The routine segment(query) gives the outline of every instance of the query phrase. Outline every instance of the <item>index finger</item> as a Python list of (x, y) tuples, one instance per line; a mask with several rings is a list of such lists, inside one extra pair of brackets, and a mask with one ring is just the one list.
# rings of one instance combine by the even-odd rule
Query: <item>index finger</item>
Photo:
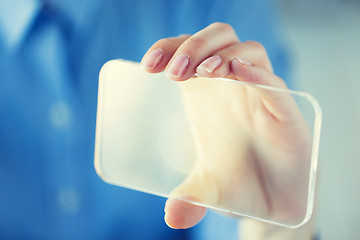
[(235, 32), (231, 26), (227, 24), (223, 23), (213, 23), (204, 29), (198, 32), (186, 40), (177, 50), (174, 54), (167, 66), (165, 71), (168, 76), (174, 80), (178, 80), (182, 81), (193, 77), (199, 64), (207, 58), (216, 52), (227, 47), (240, 42)]

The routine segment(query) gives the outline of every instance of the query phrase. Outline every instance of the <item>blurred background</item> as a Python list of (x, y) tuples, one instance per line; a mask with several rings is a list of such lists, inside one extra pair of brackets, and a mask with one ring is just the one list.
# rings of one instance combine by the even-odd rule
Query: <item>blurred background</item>
[(359, 233), (360, 221), (360, 158), (359, 136), (360, 132), (360, 78), (359, 74), (360, 66), (360, 1), (352, 0), (315, 1), (307, 0), (298, 0), (294, 1), (278, 0), (280, 8), (280, 17), (284, 25), (293, 63), (293, 77), (297, 84), (296, 89), (307, 91), (317, 98), (323, 110), (323, 125), (320, 145), (317, 224), (321, 239), (360, 239)]
[[(13, 82), (9, 81), (10, 91), (0, 82), (0, 96), (5, 104), (0, 104), (0, 112), (6, 111), (18, 121), (12, 121), (3, 114), (0, 119), (7, 124), (0, 124), (1, 160), (14, 158), (23, 162), (7, 161), (0, 168), (0, 188), (2, 192), (0, 204), (0, 233), (34, 234), (34, 236), (56, 236), (60, 239), (68, 239), (72, 236), (97, 236), (93, 233), (106, 234), (111, 239), (128, 230), (130, 234), (138, 234), (140, 226), (143, 233), (153, 232), (174, 234), (163, 222), (163, 201), (140, 193), (116, 189), (101, 182), (93, 170), (92, 157), (93, 137), (92, 132), (95, 119), (96, 81), (89, 84), (89, 79), (96, 80), (100, 67), (107, 60), (121, 56), (126, 59), (139, 60), (146, 49), (145, 43), (135, 41), (131, 36), (141, 39), (140, 35), (125, 34), (133, 32), (131, 24), (113, 28), (107, 24), (119, 21), (137, 23), (136, 27), (142, 26), (147, 45), (154, 42), (160, 33), (152, 30), (150, 22), (137, 21), (138, 16), (149, 11), (145, 3), (136, 15), (121, 6), (122, 14), (106, 8), (111, 13), (99, 23), (99, 34), (93, 34), (93, 22), (84, 21), (85, 31), (93, 37), (84, 45), (73, 45), (66, 54), (72, 53), (85, 63), (75, 74), (69, 70), (77, 69), (78, 58), (71, 69), (66, 63), (65, 53), (61, 47), (68, 39), (63, 37), (68, 30), (68, 23), (62, 19), (52, 19), (44, 11), (39, 19), (47, 24), (34, 29), (33, 41), (26, 42), (23, 48), (27, 54), (41, 54), (40, 65), (31, 58), (25, 59), (20, 55), (20, 59), (30, 66), (38, 66), (37, 70), (27, 69), (13, 60), (9, 63), (14, 68), (8, 73), (25, 78), (27, 71), (36, 76), (38, 70), (43, 81), (48, 73), (44, 70), (56, 66), (59, 71), (51, 87), (39, 81), (39, 86), (46, 86), (57, 94), (43, 95), (42, 87), (35, 93), (27, 84), (24, 88), (12, 87)], [(292, 77), (296, 83), (293, 88), (309, 92), (317, 98), (323, 109), (323, 125), (321, 138), (318, 195), (317, 229), (321, 239), (359, 239), (360, 215), (360, 168), (358, 140), (360, 133), (360, 78), (358, 73), (360, 69), (360, 0), (274, 0), (279, 6), (279, 17), (283, 25), (292, 68)], [(187, 21), (179, 22), (180, 29), (164, 28), (162, 34), (172, 34), (178, 30), (192, 32), (192, 25), (198, 27), (205, 22), (199, 13), (206, 11), (204, 3), (188, 11), (195, 1), (189, 0), (178, 14)], [(219, 239), (213, 233), (217, 231), (224, 235), (229, 225), (226, 221), (219, 223), (208, 215), (204, 229), (209, 235), (202, 239)], [(241, 14), (236, 7), (231, 20), (241, 23), (239, 29), (245, 29), (248, 33), (255, 32), (247, 23), (259, 19), (251, 18), (249, 9), (241, 7)], [(57, 91), (57, 82), (66, 79), (71, 72), (81, 80), (68, 92), (66, 84), (60, 95)], [(41, 114), (33, 113), (32, 108), (15, 111), (12, 106), (27, 106), (26, 99), (36, 95), (36, 102), (41, 108)], [(56, 44), (43, 47), (39, 33), (48, 26), (52, 27), (48, 44)], [(261, 24), (261, 36), (266, 36), (263, 40), (272, 40), (267, 32), (269, 25)], [(76, 86), (84, 90), (80, 100), (71, 95)], [(265, 6), (267, 2), (245, 1), (255, 9)], [(219, 6), (226, 6), (225, 1), (217, 1), (216, 13), (227, 16), (229, 12), (221, 13)], [(8, 70), (5, 59), (0, 58), (0, 68)], [(81, 18), (81, 8), (74, 8), (74, 16)], [(22, 12), (31, 1), (22, 0), (25, 6), (16, 8)], [(258, 16), (268, 20), (266, 8)], [(60, 57), (60, 62), (43, 60), (52, 59), (52, 55)], [(169, 16), (159, 16), (158, 21), (162, 23), (162, 17), (174, 17), (164, 8)], [(2, 4), (12, 1), (0, 0), (0, 10), (5, 9)], [(24, 158), (34, 159), (40, 155), (38, 164)], [(170, 5), (172, 12), (178, 12), (177, 5)], [(71, 109), (66, 101), (78, 102)], [(144, 1), (151, 6), (162, 1)], [(29, 115), (35, 119), (32, 123), (24, 117)], [(74, 42), (84, 43), (82, 36)], [(135, 43), (118, 45), (119, 39), (126, 43)], [(66, 6), (65, 0), (55, 1)], [(86, 1), (66, 1), (73, 4)], [(147, 208), (147, 204), (154, 204), (155, 208)], [(189, 16), (197, 16), (195, 23)], [(135, 6), (137, 1), (126, 2)], [(24, 14), (18, 14), (17, 19), (21, 19)], [(70, 122), (72, 115), (77, 121)], [(21, 99), (11, 102), (6, 99)], [(18, 74), (17, 69), (25, 70)], [(240, 22), (242, 18), (248, 21)], [(117, 38), (109, 37), (115, 34)]]

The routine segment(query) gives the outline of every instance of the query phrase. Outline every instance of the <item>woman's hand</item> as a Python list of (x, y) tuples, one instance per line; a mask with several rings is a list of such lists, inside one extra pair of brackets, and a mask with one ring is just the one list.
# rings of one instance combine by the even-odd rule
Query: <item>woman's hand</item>
[[(142, 61), (143, 66), (150, 74), (164, 71), (173, 80), (180, 81), (183, 99), (195, 141), (197, 153), (196, 163), (186, 180), (172, 191), (172, 196), (217, 206), (227, 209), (234, 209), (240, 212), (276, 221), (283, 221), (295, 224), (304, 219), (306, 210), (310, 155), (312, 143), (308, 128), (293, 98), (289, 94), (272, 91), (262, 88), (223, 81), (210, 81), (204, 78), (228, 78), (240, 81), (286, 89), (286, 85), (283, 80), (273, 74), (271, 63), (263, 46), (256, 42), (241, 42), (229, 24), (215, 23), (193, 35), (185, 35), (160, 40), (149, 49)], [(198, 223), (205, 216), (206, 209), (180, 200), (168, 199), (165, 209), (165, 219), (168, 225), (174, 228), (189, 228)]]

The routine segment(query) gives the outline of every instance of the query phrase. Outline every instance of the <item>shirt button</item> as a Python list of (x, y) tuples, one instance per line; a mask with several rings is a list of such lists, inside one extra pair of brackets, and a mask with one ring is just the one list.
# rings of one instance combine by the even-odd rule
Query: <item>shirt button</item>
[(67, 126), (70, 122), (71, 115), (69, 106), (68, 105), (65, 101), (60, 100), (55, 102), (50, 106), (49, 113), (50, 120), (53, 126), (59, 128)]
[(58, 203), (61, 210), (68, 213), (77, 213), (79, 210), (81, 202), (79, 193), (78, 192), (76, 189), (69, 187), (65, 188), (63, 188), (59, 190), (58, 195)]

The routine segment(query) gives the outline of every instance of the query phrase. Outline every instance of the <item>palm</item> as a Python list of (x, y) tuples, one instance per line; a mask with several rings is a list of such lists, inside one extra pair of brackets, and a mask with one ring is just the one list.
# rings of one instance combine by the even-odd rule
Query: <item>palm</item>
[[(279, 221), (295, 221), (302, 220), (306, 201), (307, 182), (309, 165), (308, 166), (310, 140), (305, 122), (299, 116), (300, 114), (290, 95), (280, 97), (285, 98), (288, 103), (281, 108), (281, 113), (273, 112), (267, 101), (256, 88), (230, 82), (197, 78), (181, 83), (182, 93), (190, 124), (193, 131), (197, 152), (197, 162), (189, 178), (199, 178), (198, 182), (205, 184), (204, 189), (210, 189), (211, 194), (204, 193), (201, 197), (198, 192), (192, 195), (199, 196), (200, 201), (238, 212)], [(287, 117), (282, 120), (281, 115)], [(195, 185), (193, 191), (197, 191)]]

